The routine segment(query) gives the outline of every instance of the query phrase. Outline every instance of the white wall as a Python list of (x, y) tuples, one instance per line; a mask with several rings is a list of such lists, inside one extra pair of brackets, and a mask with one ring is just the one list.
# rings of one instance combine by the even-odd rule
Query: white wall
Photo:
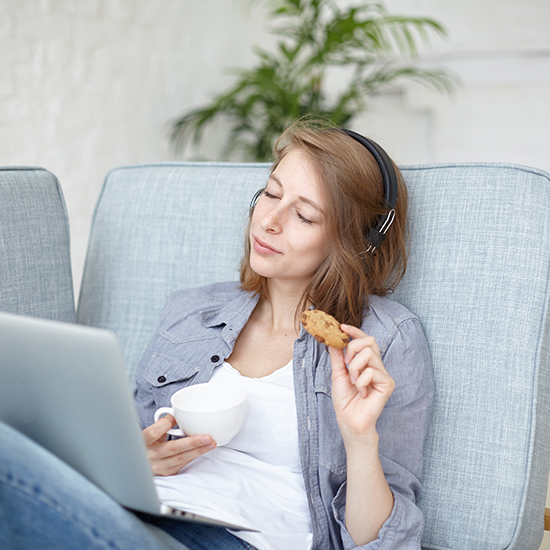
[(261, 9), (249, 10), (235, 0), (0, 0), (0, 165), (39, 165), (51, 170), (61, 182), (70, 218), (75, 286), (79, 288), (92, 212), (105, 175), (112, 168), (123, 164), (173, 160), (174, 154), (168, 138), (171, 120), (187, 109), (202, 103), (232, 80), (225, 69), (252, 62), (251, 44), (261, 42)]
[(378, 132), (397, 158), (405, 163), (463, 161), (491, 161), (527, 164), (550, 171), (548, 148), (550, 141), (550, 31), (550, 3), (545, 0), (505, 1), (478, 0), (444, 1), (422, 0), (388, 0), (386, 4), (393, 13), (432, 16), (445, 25), (449, 32), (448, 39), (435, 41), (429, 58), (434, 64), (446, 67), (459, 76), (461, 83), (454, 97), (446, 98), (416, 87), (407, 86), (401, 95), (380, 98), (371, 115), (362, 119), (360, 127), (366, 131), (371, 128)]

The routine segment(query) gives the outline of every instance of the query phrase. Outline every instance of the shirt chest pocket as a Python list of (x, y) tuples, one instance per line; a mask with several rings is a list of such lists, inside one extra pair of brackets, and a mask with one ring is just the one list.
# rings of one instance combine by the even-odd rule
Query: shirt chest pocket
[[(227, 353), (227, 347), (215, 331), (210, 337), (192, 338), (185, 340), (173, 338), (171, 334), (165, 332), (158, 335), (143, 373), (144, 378), (151, 387), (156, 399), (160, 396), (170, 396), (178, 390), (191, 384), (207, 382), (212, 375), (214, 368), (222, 363)], [(159, 406), (168, 406), (168, 402)]]
[(151, 357), (145, 375), (145, 377), (152, 386), (157, 388), (178, 382), (182, 382), (190, 379), (196, 376), (200, 370), (198, 366), (185, 362), (179, 360), (171, 356), (160, 353), (154, 353)]
[(146, 371), (144, 375), (146, 379), (151, 385), (155, 401), (158, 407), (165, 406), (170, 406), (170, 398), (178, 390), (188, 386), (197, 381), (200, 370), (199, 366), (191, 363), (185, 363), (165, 354), (155, 353), (151, 357)]

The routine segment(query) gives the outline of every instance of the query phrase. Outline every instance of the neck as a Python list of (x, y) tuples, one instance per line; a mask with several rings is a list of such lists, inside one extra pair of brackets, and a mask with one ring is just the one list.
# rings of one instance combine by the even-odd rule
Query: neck
[(300, 285), (290, 285), (282, 282), (269, 279), (267, 282), (268, 293), (268, 297), (258, 305), (258, 315), (262, 322), (269, 325), (273, 331), (280, 331), (284, 332), (293, 331), (297, 334), (299, 329), (297, 322), (297, 310), (306, 286)]

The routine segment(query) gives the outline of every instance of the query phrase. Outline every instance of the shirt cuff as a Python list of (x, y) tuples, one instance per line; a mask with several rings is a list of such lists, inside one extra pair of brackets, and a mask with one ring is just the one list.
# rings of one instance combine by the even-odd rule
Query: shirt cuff
[(393, 550), (397, 548), (404, 550), (420, 550), (420, 542), (423, 524), (422, 514), (416, 505), (405, 497), (392, 491), (394, 498), (394, 505), (389, 518), (385, 521), (378, 534), (377, 539), (365, 545), (359, 546), (354, 542), (345, 525), (345, 509), (346, 481), (339, 489), (332, 503), (334, 517), (339, 526), (344, 550)]

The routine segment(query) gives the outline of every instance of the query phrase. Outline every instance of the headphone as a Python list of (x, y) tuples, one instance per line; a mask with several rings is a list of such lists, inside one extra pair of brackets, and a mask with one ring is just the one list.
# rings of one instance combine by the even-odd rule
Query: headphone
[(351, 130), (345, 129), (341, 130), (354, 139), (370, 151), (377, 163), (381, 172), (383, 180), (385, 202), (390, 211), (385, 215), (380, 218), (376, 227), (370, 229), (365, 237), (369, 245), (366, 252), (371, 253), (382, 244), (389, 229), (395, 218), (395, 208), (398, 196), (398, 181), (396, 172), (393, 164), (386, 152), (375, 142)]
[[(385, 202), (389, 212), (381, 217), (375, 227), (370, 229), (365, 236), (366, 241), (370, 243), (365, 253), (373, 253), (383, 242), (389, 229), (395, 218), (395, 208), (398, 196), (398, 181), (396, 172), (394, 166), (386, 152), (375, 142), (354, 131), (346, 129), (339, 129), (338, 131), (342, 131), (365, 147), (373, 156), (378, 165), (381, 172), (383, 181)], [(264, 190), (263, 188), (256, 192), (252, 199), (250, 206), (250, 212), (252, 212)]]

